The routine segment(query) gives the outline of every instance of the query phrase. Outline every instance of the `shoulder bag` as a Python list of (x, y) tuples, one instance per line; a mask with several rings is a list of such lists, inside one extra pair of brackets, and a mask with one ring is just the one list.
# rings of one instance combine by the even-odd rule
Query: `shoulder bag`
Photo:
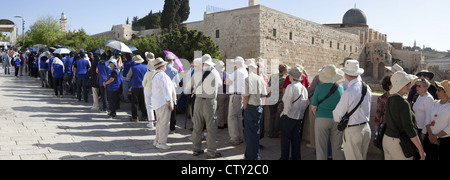
[(338, 129), (339, 131), (343, 131), (347, 128), (349, 120), (350, 117), (352, 116), (362, 103), (367, 93), (367, 86), (363, 81), (362, 83), (362, 87), (363, 85), (362, 92), (362, 96), (359, 103), (358, 104), (350, 113), (346, 113), (341, 119), (341, 120), (338, 125)]

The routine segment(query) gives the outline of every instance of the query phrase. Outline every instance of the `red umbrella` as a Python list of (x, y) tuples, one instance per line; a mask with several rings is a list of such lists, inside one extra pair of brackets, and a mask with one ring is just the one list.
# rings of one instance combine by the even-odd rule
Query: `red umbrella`
[(163, 50), (163, 52), (164, 52), (166, 56), (170, 54), (174, 56), (175, 58), (175, 66), (179, 67), (178, 68), (179, 73), (180, 72), (184, 70), (183, 64), (182, 64), (180, 60), (177, 56), (178, 55), (176, 55), (170, 51), (166, 50)]

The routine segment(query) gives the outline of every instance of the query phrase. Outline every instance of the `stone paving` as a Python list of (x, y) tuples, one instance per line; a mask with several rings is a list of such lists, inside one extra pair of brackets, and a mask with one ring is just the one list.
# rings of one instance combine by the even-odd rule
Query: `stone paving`
[[(184, 115), (178, 115), (178, 126), (175, 134), (169, 135), (168, 144), (173, 147), (168, 151), (156, 149), (152, 144), (156, 132), (147, 128), (145, 123), (135, 123), (129, 122), (130, 114), (130, 104), (122, 104), (117, 119), (108, 120), (105, 113), (91, 110), (92, 98), (90, 97), (89, 103), (80, 102), (66, 94), (63, 99), (53, 97), (53, 90), (41, 88), (39, 79), (23, 76), (18, 78), (0, 73), (0, 160), (7, 160), (206, 160), (206, 155), (193, 157), (191, 152), (192, 144), (188, 139), (191, 133), (188, 129), (192, 126), (189, 119), (188, 127), (184, 129), (185, 120)], [(224, 157), (219, 160), (242, 160), (245, 149), (245, 143), (238, 146), (229, 146), (224, 144), (228, 139), (228, 133), (226, 128), (225, 130), (219, 130), (218, 139), (218, 150)], [(280, 156), (280, 139), (263, 138), (260, 143), (265, 147), (261, 151), (261, 157), (265, 160), (277, 160)], [(311, 148), (306, 148), (303, 144), (302, 149), (303, 159), (308, 160), (316, 159)], [(203, 146), (205, 149), (207, 143), (203, 142)]]

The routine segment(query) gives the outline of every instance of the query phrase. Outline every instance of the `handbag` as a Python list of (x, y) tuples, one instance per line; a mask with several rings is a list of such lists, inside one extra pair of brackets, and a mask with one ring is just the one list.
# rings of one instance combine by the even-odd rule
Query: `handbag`
[(347, 128), (349, 121), (350, 117), (352, 116), (362, 103), (367, 93), (368, 89), (367, 90), (367, 86), (363, 81), (362, 84), (363, 85), (362, 92), (362, 96), (358, 104), (350, 113), (346, 113), (341, 119), (341, 120), (338, 125), (338, 129), (339, 131), (343, 131)]
[[(418, 150), (417, 148), (408, 136), (404, 133), (400, 133), (400, 145), (403, 152), (405, 156), (405, 157), (409, 158), (414, 156), (418, 154)], [(388, 101), (388, 108), (389, 114), (391, 118), (392, 119), (393, 119), (389, 105), (389, 99)], [(393, 125), (397, 127), (397, 126), (393, 123)], [(399, 128), (395, 128), (397, 129)]]

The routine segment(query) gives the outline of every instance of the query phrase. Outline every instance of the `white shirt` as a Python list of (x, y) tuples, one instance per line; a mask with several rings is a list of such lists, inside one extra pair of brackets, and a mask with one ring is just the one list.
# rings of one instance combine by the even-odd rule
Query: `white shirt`
[[(426, 125), (432, 125), (434, 121), (434, 126), (430, 126), (431, 131), (432, 130), (431, 134), (435, 135), (439, 134), (441, 131), (445, 131), (448, 135), (440, 138), (443, 138), (450, 137), (450, 101), (445, 104), (441, 104), (440, 101), (436, 101), (431, 108), (431, 113), (428, 117), (426, 121)], [(425, 132), (422, 133), (426, 133), (426, 129), (425, 128)]]
[[(306, 88), (299, 82), (295, 81), (287, 87), (285, 91), (285, 93), (282, 99), (284, 104), (284, 108), (282, 114), (281, 112), (281, 116), (286, 115), (291, 119), (300, 120), (300, 118), (304, 117), (304, 113), (306, 109), (309, 105), (308, 92)], [(294, 103), (292, 102), (296, 100), (296, 99), (300, 97), (301, 94), (301, 98), (299, 99)]]
[(247, 71), (244, 67), (240, 67), (229, 76), (229, 78), (232, 82), (232, 84), (228, 87), (230, 88), (229, 91), (231, 94), (235, 93), (242, 94), (244, 91), (245, 84), (245, 80), (248, 76), (248, 72)]
[(252, 73), (249, 74), (248, 78), (245, 79), (245, 87), (242, 95), (244, 96), (248, 96), (249, 97), (248, 102), (249, 105), (258, 106), (263, 105), (262, 95), (263, 96), (267, 96), (267, 85), (263, 78), (252, 72)]
[(152, 83), (152, 103), (153, 107), (155, 110), (167, 104), (168, 104), (168, 100), (172, 102), (172, 107), (175, 100), (172, 95), (176, 94), (175, 92), (175, 88), (169, 76), (164, 72), (160, 70), (157, 70), (153, 78)]
[(425, 124), (426, 126), (426, 117), (429, 117), (431, 112), (431, 108), (434, 104), (434, 99), (431, 95), (431, 94), (427, 92), (424, 96), (419, 96), (414, 104), (413, 109), (416, 119), (418, 128), (424, 130), (422, 129), (426, 129)]
[[(340, 101), (337, 105), (335, 110), (333, 111), (334, 121), (336, 122), (340, 122), (343, 116), (353, 110), (358, 104), (361, 99), (362, 95), (362, 81), (358, 78), (349, 82), (347, 89), (343, 93)], [(370, 121), (370, 109), (372, 96), (372, 92), (371, 88), (367, 85), (367, 93), (361, 105), (350, 118), (348, 125), (355, 125)]]

